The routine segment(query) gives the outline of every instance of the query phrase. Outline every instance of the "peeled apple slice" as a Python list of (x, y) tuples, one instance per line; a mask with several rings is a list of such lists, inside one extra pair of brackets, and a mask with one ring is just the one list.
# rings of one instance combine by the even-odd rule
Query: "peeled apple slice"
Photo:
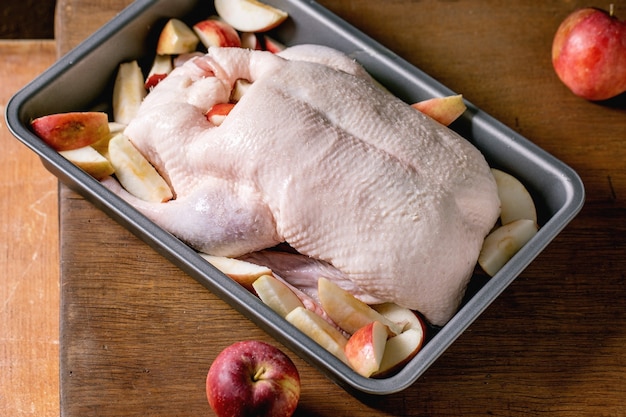
[(113, 118), (115, 122), (127, 125), (135, 116), (141, 104), (147, 93), (145, 89), (143, 74), (136, 60), (120, 64), (114, 85), (112, 100), (113, 114)]
[(109, 155), (110, 161), (114, 168), (117, 179), (127, 192), (142, 200), (154, 202), (165, 202), (172, 199), (173, 195), (167, 183), (149, 162), (134, 146), (124, 134), (119, 134), (109, 141)]
[(348, 365), (349, 363), (344, 351), (347, 340), (339, 330), (335, 328), (319, 315), (303, 307), (297, 307), (288, 314), (285, 319), (325, 349)]
[(266, 267), (242, 260), (221, 256), (216, 256), (203, 253), (199, 253), (202, 257), (227, 276), (247, 289), (251, 291), (253, 290), (253, 284), (260, 276), (272, 274), (272, 270)]
[(498, 194), (501, 202), (501, 220), (502, 224), (507, 224), (513, 221), (521, 219), (528, 219), (537, 222), (537, 216), (535, 204), (530, 194), (524, 185), (515, 177), (507, 173), (497, 169), (491, 169), (493, 175), (497, 185)]
[(388, 319), (365, 303), (357, 299), (351, 294), (326, 278), (321, 277), (318, 281), (318, 296), (321, 306), (331, 319), (340, 327), (347, 332), (351, 334), (374, 321), (379, 321), (387, 327), (389, 332), (393, 335), (401, 333), (403, 325), (395, 323)]
[(271, 275), (263, 275), (254, 281), (252, 285), (257, 294), (262, 301), (274, 311), (282, 317), (286, 317), (291, 311), (298, 307), (305, 307), (295, 293), (285, 284), (273, 276)]
[(493, 231), (485, 238), (478, 260), (479, 265), (488, 275), (493, 276), (537, 233), (538, 227), (536, 221), (525, 219), (520, 219), (499, 227)]
[(95, 178), (99, 180), (113, 174), (114, 170), (112, 163), (91, 146), (87, 146), (81, 148), (58, 152), (71, 162), (88, 173)]
[(96, 142), (91, 145), (94, 149), (108, 160), (109, 156), (108, 149), (110, 140), (114, 137), (123, 132), (126, 126), (126, 125), (120, 123), (114, 122), (109, 122), (108, 124), (110, 132), (108, 136)]

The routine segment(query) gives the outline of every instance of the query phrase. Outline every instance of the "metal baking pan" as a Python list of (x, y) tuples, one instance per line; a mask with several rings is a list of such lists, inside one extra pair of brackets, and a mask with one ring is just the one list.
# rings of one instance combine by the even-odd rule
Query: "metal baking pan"
[[(215, 13), (209, 1), (181, 0), (137, 0), (121, 13), (12, 97), (6, 108), (8, 127), (17, 138), (37, 154), (50, 172), (131, 231), (153, 248), (337, 383), (351, 392), (382, 395), (400, 391), (411, 385), (536, 257), (578, 213), (584, 203), (584, 187), (578, 175), (570, 168), (470, 103), (467, 112), (451, 126), (482, 151), (491, 166), (507, 171), (522, 181), (530, 191), (537, 205), (541, 229), (531, 241), (491, 279), (473, 278), (459, 312), (442, 329), (432, 329), (431, 336), (419, 354), (398, 373), (382, 380), (362, 377), (270, 310), (254, 296), (211, 266), (192, 249), (153, 223), (45, 144), (30, 131), (30, 121), (39, 116), (66, 111), (109, 110), (114, 77), (120, 62), (137, 59), (146, 71), (151, 63), (159, 31), (169, 18), (176, 17), (191, 23)], [(410, 103), (435, 96), (449, 95), (454, 93), (426, 74), (313, 1), (291, 0), (266, 0), (270, 4), (288, 11), (290, 18), (271, 35), (286, 45), (306, 43), (324, 44), (343, 51), (360, 62), (375, 78), (400, 98)]]

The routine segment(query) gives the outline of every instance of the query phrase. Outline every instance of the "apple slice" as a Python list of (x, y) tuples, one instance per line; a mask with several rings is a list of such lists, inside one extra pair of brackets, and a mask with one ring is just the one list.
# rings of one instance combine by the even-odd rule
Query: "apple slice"
[(234, 103), (218, 103), (211, 107), (206, 114), (206, 119), (214, 125), (219, 127), (222, 123), (228, 115), (235, 105)]
[(172, 57), (169, 55), (159, 55), (157, 54), (154, 59), (152, 66), (146, 79), (144, 83), (144, 89), (149, 90), (153, 88), (161, 81), (173, 70), (173, 66)]
[(375, 310), (391, 321), (401, 326), (401, 331), (403, 332), (409, 329), (419, 329), (424, 332), (425, 326), (423, 321), (416, 312), (391, 302), (371, 306)]
[(344, 351), (347, 341), (346, 337), (338, 330), (316, 313), (303, 307), (296, 307), (284, 318), (290, 323), (332, 354), (347, 364), (349, 363)]
[(71, 162), (88, 173), (95, 178), (99, 180), (113, 174), (115, 170), (109, 160), (102, 155), (95, 149), (91, 146), (86, 146), (81, 148), (63, 151), (59, 151), (59, 153)]
[(391, 336), (401, 332), (403, 327), (389, 320), (365, 303), (357, 299), (351, 294), (326, 278), (322, 277), (318, 281), (318, 298), (323, 309), (334, 322), (345, 331), (351, 334), (374, 321), (379, 321), (387, 327)]
[(126, 127), (126, 125), (118, 122), (109, 122), (108, 124), (111, 135), (115, 135), (118, 133), (122, 133)]
[(240, 34), (241, 43), (241, 47), (244, 48), (254, 50), (263, 50), (262, 44), (259, 39), (256, 33), (252, 32), (244, 32)]
[(113, 113), (113, 121), (127, 125), (135, 116), (141, 104), (147, 93), (145, 88), (143, 74), (136, 60), (120, 64), (114, 85), (112, 101)]
[(110, 140), (109, 145), (109, 157), (115, 171), (115, 175), (120, 183), (129, 193), (142, 200), (154, 202), (165, 202), (173, 198), (173, 195), (168, 184), (148, 161), (134, 146), (124, 134), (119, 134)]
[(527, 219), (537, 222), (537, 214), (534, 202), (530, 194), (524, 185), (516, 178), (512, 175), (497, 169), (490, 169), (493, 175), (497, 185), (498, 194), (501, 204), (501, 213), (500, 217), (503, 225), (519, 219)]
[(67, 113), (59, 113), (43, 116), (32, 120), (31, 126), (35, 134), (54, 149), (58, 151), (62, 151), (81, 148), (92, 144), (104, 138), (108, 138), (110, 133), (107, 114), (102, 112), (71, 112)]
[(344, 349), (347, 358), (350, 365), (356, 372), (365, 377), (369, 377), (374, 373), (378, 371), (382, 360), (388, 335), (386, 326), (377, 321), (375, 321), (356, 331), (349, 339)]
[(220, 20), (216, 16), (208, 19), (200, 21), (193, 26), (193, 30), (199, 39), (206, 48), (213, 47), (241, 47), (241, 39), (237, 31), (230, 25), (225, 22)]
[(425, 337), (424, 332), (417, 328), (411, 328), (396, 336), (389, 338), (386, 343), (384, 353), (378, 370), (371, 376), (376, 377), (385, 377), (397, 371), (405, 365), (420, 351), (423, 345)]
[(191, 52), (195, 51), (199, 40), (193, 30), (182, 21), (178, 19), (172, 18), (166, 23), (161, 32), (157, 44), (156, 52), (160, 55), (174, 55)]
[(537, 223), (532, 220), (526, 219), (520, 219), (499, 227), (492, 231), (484, 240), (481, 251), (478, 258), (478, 262), (481, 267), (488, 275), (493, 276), (537, 233), (538, 229)]
[(242, 32), (264, 32), (274, 28), (287, 19), (288, 14), (282, 10), (260, 2), (256, 0), (215, 0), (214, 5), (219, 16), (226, 22), (236, 29)]
[(253, 284), (259, 277), (272, 274), (272, 270), (269, 268), (249, 262), (237, 259), (221, 256), (216, 256), (203, 253), (199, 253), (202, 257), (223, 273), (253, 293)]
[(304, 306), (296, 294), (283, 282), (271, 275), (263, 275), (255, 280), (252, 285), (260, 299), (273, 310), (281, 316), (284, 317), (294, 309), (298, 307), (304, 307)]
[(266, 35), (265, 34), (263, 38), (264, 40), (264, 49), (267, 51), (274, 53), (278, 53), (282, 51), (286, 48), (285, 45), (284, 45), (272, 38)]
[(237, 103), (241, 99), (248, 89), (252, 84), (251, 82), (245, 79), (236, 79), (235, 83), (231, 92), (230, 99), (231, 103)]
[(412, 104), (412, 107), (418, 110), (444, 125), (447, 126), (463, 114), (466, 108), (462, 95), (452, 95), (454, 96), (438, 97), (429, 99)]
[(118, 134), (123, 132), (127, 125), (115, 122), (108, 122), (109, 130), (109, 135), (96, 142), (91, 145), (94, 149), (108, 160), (109, 156), (108, 151), (109, 141)]
[[(174, 68), (177, 68), (183, 65), (187, 62), (197, 57), (200, 57), (206, 54), (198, 51), (194, 52), (186, 53), (174, 56), (173, 59), (173, 64)], [(207, 74), (204, 76), (208, 76), (211, 74)], [(207, 72), (209, 72), (208, 69)]]

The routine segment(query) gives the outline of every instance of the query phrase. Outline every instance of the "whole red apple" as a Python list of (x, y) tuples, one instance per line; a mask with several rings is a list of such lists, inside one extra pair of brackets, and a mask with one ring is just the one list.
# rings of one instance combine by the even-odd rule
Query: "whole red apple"
[(206, 391), (209, 404), (216, 414), (220, 417), (258, 416), (279, 417), (288, 417), (293, 414), (297, 406), (300, 394), (300, 378), (296, 366), (286, 354), (276, 347), (261, 341), (250, 340), (235, 343), (224, 349), (214, 360), (209, 370), (206, 381)]
[(571, 89), (574, 94), (592, 101), (605, 100), (616, 96), (626, 91), (626, 22), (621, 21), (610, 12), (595, 8), (584, 8), (573, 12), (562, 22), (557, 31), (552, 45), (552, 63), (557, 74), (564, 84)]

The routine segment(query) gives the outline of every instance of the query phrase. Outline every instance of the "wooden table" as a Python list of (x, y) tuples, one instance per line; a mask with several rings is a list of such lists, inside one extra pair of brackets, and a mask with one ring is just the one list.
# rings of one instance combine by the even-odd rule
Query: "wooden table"
[[(19, 417), (28, 415), (45, 416), (59, 415), (59, 267), (57, 193), (57, 180), (45, 170), (36, 156), (12, 137), (2, 117), (0, 124), (0, 223), (0, 408), (2, 415)], [(0, 41), (0, 107), (4, 114), (4, 108), (11, 95), (54, 62), (56, 56), (55, 43), (51, 41), (21, 41)]]
[[(297, 415), (373, 416), (378, 415), (495, 415), (626, 416), (626, 256), (626, 114), (624, 97), (607, 104), (590, 103), (572, 95), (557, 79), (550, 65), (550, 42), (559, 23), (571, 10), (588, 4), (582, 1), (510, 2), (502, 0), (450, 2), (395, 0), (390, 2), (324, 0), (319, 2), (574, 168), (586, 183), (587, 203), (580, 214), (529, 267), (413, 386), (400, 393), (384, 397), (354, 398), (291, 353), (302, 375), (302, 396)], [(213, 357), (223, 348), (236, 340), (258, 338), (281, 346), (77, 195), (62, 187), (59, 198), (61, 278), (60, 329), (60, 411), (63, 416), (141, 415), (162, 416), (211, 415), (204, 393), (204, 377)], [(128, 0), (89, 1), (61, 0), (57, 17), (57, 48), (62, 54), (115, 14)], [(626, 17), (626, 5), (616, 4), (616, 15)]]

